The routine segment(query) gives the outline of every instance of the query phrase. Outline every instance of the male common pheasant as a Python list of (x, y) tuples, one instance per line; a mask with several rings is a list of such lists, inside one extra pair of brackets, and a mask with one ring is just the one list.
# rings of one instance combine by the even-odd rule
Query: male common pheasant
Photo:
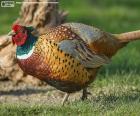
[(67, 93), (63, 102), (68, 98), (69, 93), (75, 92), (83, 89), (83, 99), (87, 97), (86, 87), (95, 79), (97, 72), (102, 65), (109, 63), (110, 59), (119, 49), (123, 47), (129, 42), (140, 38), (140, 30), (136, 31), (119, 34), (111, 34), (94, 27), (78, 23), (67, 23), (61, 25), (57, 27), (52, 28), (43, 35), (37, 37), (32, 33), (36, 30), (31, 27), (27, 27), (19, 25), (13, 25), (12, 30), (9, 34), (12, 38), (13, 43), (17, 45), (17, 49), (16, 54), (18, 63), (22, 70), (28, 74), (32, 75), (46, 82), (52, 86), (62, 91)]

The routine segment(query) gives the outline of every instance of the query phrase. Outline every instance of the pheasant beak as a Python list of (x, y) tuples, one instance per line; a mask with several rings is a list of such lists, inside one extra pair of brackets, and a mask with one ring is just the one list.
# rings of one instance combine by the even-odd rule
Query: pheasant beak
[(16, 34), (13, 30), (9, 32), (8, 35), (8, 36), (12, 36)]

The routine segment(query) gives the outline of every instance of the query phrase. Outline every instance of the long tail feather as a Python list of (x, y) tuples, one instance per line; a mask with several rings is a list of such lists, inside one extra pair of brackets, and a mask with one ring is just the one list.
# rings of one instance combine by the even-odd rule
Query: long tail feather
[(140, 39), (140, 30), (138, 30), (136, 31), (128, 32), (119, 34), (115, 34), (115, 36), (116, 36), (119, 41), (120, 39), (120, 42), (125, 42), (123, 43), (128, 42)]

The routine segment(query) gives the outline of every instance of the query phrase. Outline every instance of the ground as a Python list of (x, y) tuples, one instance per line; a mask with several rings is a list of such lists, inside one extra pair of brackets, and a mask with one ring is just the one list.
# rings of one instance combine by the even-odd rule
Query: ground
[[(63, 93), (48, 86), (37, 87), (20, 83), (17, 87), (11, 82), (0, 82), (0, 115), (47, 115), (45, 114), (52, 115), (89, 115), (89, 116), (93, 115), (118, 116), (138, 116), (140, 113), (140, 50), (140, 41), (136, 41), (131, 43), (116, 54), (116, 56), (112, 58), (112, 63), (108, 65), (103, 67), (100, 71), (95, 81), (91, 84), (89, 88), (92, 95), (89, 99), (84, 102), (80, 101), (81, 92), (76, 93), (71, 95), (70, 98), (69, 103), (62, 107), (60, 103), (63, 97)], [(68, 22), (79, 22), (95, 26), (104, 30), (108, 32), (114, 33), (118, 33), (140, 29), (140, 0), (70, 0), (69, 3), (65, 0), (61, 0), (60, 5), (62, 9), (69, 11)], [(0, 8), (0, 12), (1, 16), (0, 20), (1, 26), (0, 30), (0, 34), (5, 34), (9, 32), (12, 23), (18, 15), (19, 7), (8, 9)]]
[(39, 87), (30, 85), (27, 85), (23, 83), (19, 83), (18, 86), (12, 85), (14, 84), (10, 81), (6, 82), (0, 82), (0, 104), (1, 102), (0, 111), (0, 115), (6, 114), (7, 115), (11, 115), (9, 114), (16, 115), (20, 114), (25, 115), (50, 115), (54, 114), (65, 115), (67, 114), (72, 115), (90, 115), (94, 113), (94, 115), (104, 115), (108, 116), (112, 115), (116, 116), (121, 115), (132, 116), (132, 115), (136, 116), (140, 114), (139, 107), (140, 109), (140, 82), (139, 75), (134, 74), (136, 73), (130, 72), (132, 73), (128, 75), (126, 74), (121, 75), (123, 74), (118, 75), (118, 74), (110, 76), (106, 74), (105, 76), (99, 75), (98, 74), (98, 79), (92, 84), (90, 85), (89, 90), (92, 94), (93, 95), (89, 95), (88, 100), (84, 101), (81, 101), (80, 98), (82, 93), (81, 91), (70, 95), (70, 97), (67, 103), (63, 106), (61, 104), (62, 99), (64, 95), (65, 94), (61, 92), (52, 87), (48, 86), (43, 86)]

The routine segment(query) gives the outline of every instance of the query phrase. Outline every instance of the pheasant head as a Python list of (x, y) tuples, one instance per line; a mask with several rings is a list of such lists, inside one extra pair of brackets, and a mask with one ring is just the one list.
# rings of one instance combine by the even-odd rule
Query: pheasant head
[(17, 25), (13, 25), (12, 27), (12, 31), (8, 33), (10, 34), (7, 35), (12, 36), (12, 40), (13, 44), (17, 45), (17, 49), (16, 52), (17, 58), (20, 58), (26, 54), (29, 54), (30, 57), (30, 52), (32, 52), (34, 47), (34, 45), (38, 37), (35, 36), (34, 33), (37, 32), (34, 28), (30, 26), (31, 27), (28, 27), (16, 24)]
[(16, 24), (12, 26), (12, 31), (8, 33), (10, 34), (7, 35), (12, 36), (12, 40), (13, 44), (16, 44), (17, 46), (21, 46), (25, 44), (27, 40), (27, 39), (32, 32), (32, 31), (36, 30), (32, 27), (27, 27), (20, 25)]

